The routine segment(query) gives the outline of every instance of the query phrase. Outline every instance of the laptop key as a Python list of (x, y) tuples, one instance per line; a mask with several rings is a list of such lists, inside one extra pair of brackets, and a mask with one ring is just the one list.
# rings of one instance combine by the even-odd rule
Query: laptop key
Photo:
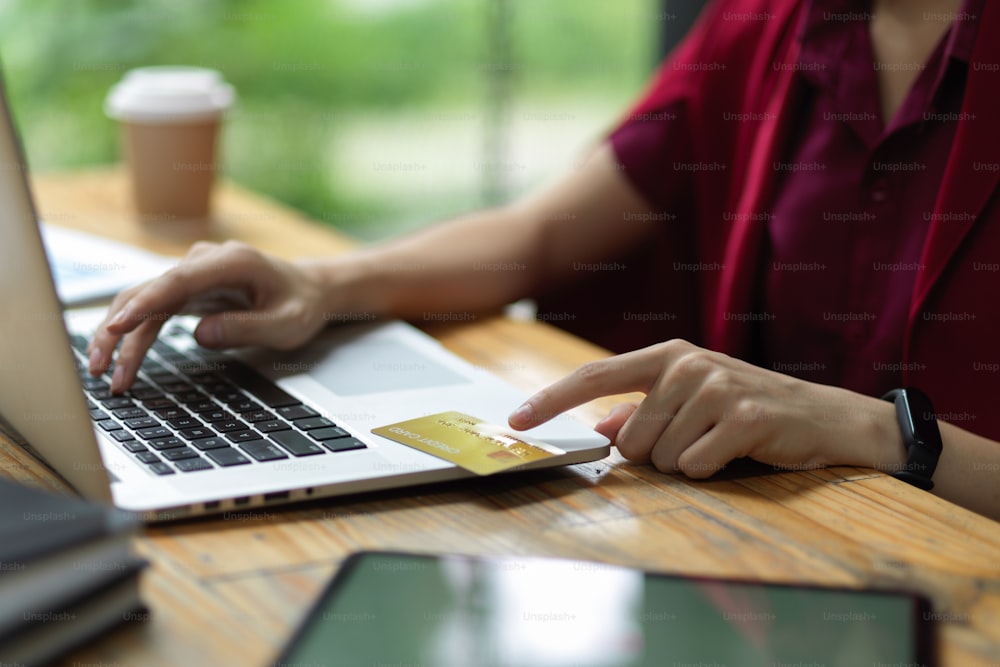
[(147, 464), (152, 463), (156, 463), (161, 460), (152, 452), (147, 450), (136, 453), (136, 458), (140, 461)]
[(172, 428), (179, 430), (204, 426), (203, 422), (194, 416), (179, 416), (165, 421)]
[(306, 456), (325, 453), (323, 449), (312, 442), (305, 436), (300, 433), (290, 430), (273, 433), (270, 438), (276, 442), (284, 449), (296, 456)]
[(213, 397), (222, 402), (228, 404), (240, 402), (248, 400), (247, 396), (230, 385), (225, 390), (215, 393)]
[(277, 431), (291, 430), (291, 426), (283, 421), (276, 420), (272, 421), (254, 423), (255, 428), (260, 431), (265, 433), (269, 433)]
[(236, 431), (225, 434), (225, 437), (232, 442), (237, 443), (261, 440), (262, 436), (256, 432), (248, 429), (243, 431)]
[(268, 441), (261, 440), (261, 441), (250, 442), (241, 444), (240, 448), (252, 457), (258, 461), (266, 461), (282, 459), (286, 459), (289, 457), (279, 449), (275, 444)]
[(140, 417), (128, 419), (124, 421), (124, 425), (132, 429), (143, 429), (155, 426), (159, 426), (161, 424), (155, 419), (148, 416), (144, 416)]
[(96, 408), (94, 408), (89, 410), (90, 415), (91, 419), (95, 421), (99, 421), (109, 419), (109, 416), (101, 410)]
[(70, 340), (72, 347), (78, 351), (82, 354), (85, 354), (86, 348), (88, 344), (87, 339), (83, 336), (79, 334), (74, 334), (70, 336)]
[(186, 408), (191, 411), (200, 414), (211, 412), (219, 410), (219, 405), (213, 401), (207, 400), (187, 404)]
[(321, 441), (347, 437), (351, 434), (339, 427), (331, 427), (308, 431), (308, 435), (314, 439)]
[(226, 410), (217, 409), (208, 412), (200, 413), (199, 417), (206, 422), (212, 423), (230, 420), (236, 417), (230, 412)]
[(215, 436), (217, 434), (212, 429), (205, 426), (200, 427), (196, 427), (179, 430), (180, 435), (189, 440), (193, 440), (211, 437)]
[(337, 426), (332, 421), (326, 418), (317, 416), (303, 419), (294, 420), (293, 423), (298, 428), (305, 431), (322, 428), (333, 427)]
[(135, 453), (144, 451), (148, 451), (146, 447), (141, 443), (135, 440), (128, 440), (121, 443), (124, 448), (131, 453)]
[(124, 442), (130, 440), (134, 440), (133, 436), (130, 432), (123, 430), (116, 430), (108, 433), (113, 439), (119, 442)]
[(182, 448), (169, 449), (161, 453), (162, 457), (170, 461), (177, 461), (185, 459), (197, 458), (199, 455), (196, 451), (187, 447), (180, 447)]
[(215, 423), (212, 425), (214, 429), (221, 433), (225, 433), (237, 431), (247, 430), (248, 428), (246, 423), (236, 419), (230, 420)]
[(206, 452), (206, 456), (220, 466), (226, 467), (245, 464), (249, 464), (250, 460), (233, 448), (227, 447), (224, 449), (213, 449)]
[(234, 391), (234, 388), (230, 384), (222, 382), (212, 382), (201, 386), (202, 391), (212, 396), (217, 396)]
[(283, 407), (277, 409), (277, 413), (282, 417), (289, 420), (293, 420), (317, 416), (319, 414), (314, 410), (302, 404)]
[(192, 415), (191, 413), (179, 406), (172, 404), (172, 407), (167, 407), (155, 410), (154, 414), (162, 420), (168, 420)]
[(175, 382), (159, 383), (163, 390), (172, 394), (180, 394), (192, 391), (193, 389), (192, 385), (185, 381)]
[(146, 408), (155, 411), (179, 407), (177, 404), (170, 400), (165, 398), (156, 398), (142, 401)]
[(199, 457), (195, 459), (186, 459), (175, 462), (176, 467), (183, 472), (188, 472), (213, 469), (213, 467), (210, 463)]
[(356, 438), (351, 437), (325, 441), (321, 442), (324, 446), (334, 452), (340, 452), (367, 448), (366, 445)]
[(158, 475), (167, 475), (174, 474), (175, 471), (167, 464), (162, 462), (158, 462), (152, 464), (148, 466), (148, 469)]
[(148, 356), (143, 359), (139, 367), (148, 375), (167, 372), (165, 368), (159, 362)]
[(208, 450), (220, 448), (229, 448), (230, 446), (228, 442), (221, 438), (217, 437), (198, 439), (191, 441), (192, 445), (201, 450)]
[(135, 405), (131, 398), (119, 396), (100, 399), (98, 399), (105, 408), (111, 410), (128, 407), (131, 407)]
[[(204, 370), (199, 371), (192, 371), (187, 373), (188, 380), (199, 385), (212, 385), (218, 383), (218, 378), (214, 373)], [(199, 366), (204, 369), (204, 363)]]
[(166, 438), (161, 438), (148, 441), (149, 446), (157, 450), (163, 450), (185, 446), (185, 442), (176, 437), (168, 437)]
[(271, 381), (244, 364), (235, 361), (229, 363), (222, 374), (235, 384), (262, 402), (269, 407), (275, 407), (297, 405), (301, 402), (283, 390)]
[(161, 338), (158, 338), (152, 343), (151, 348), (161, 355), (168, 354), (176, 354), (177, 350), (171, 345)]
[(242, 418), (248, 422), (253, 423), (270, 421), (275, 419), (274, 415), (267, 411), (260, 410), (241, 414)]
[(173, 432), (162, 426), (141, 429), (136, 432), (139, 437), (148, 440), (173, 436)]
[(141, 409), (133, 406), (131, 407), (121, 408), (113, 410), (112, 414), (116, 417), (123, 420), (139, 418), (144, 416), (148, 413)]
[(107, 432), (116, 431), (122, 429), (122, 426), (115, 422), (109, 419), (107, 419), (100, 421), (96, 422), (99, 427), (103, 430)]
[(262, 406), (258, 403), (244, 398), (244, 399), (227, 402), (228, 407), (233, 411), (241, 414), (260, 410)]
[(187, 380), (194, 382), (193, 377), (202, 374), (206, 371), (206, 365), (199, 361), (193, 361), (185, 355), (179, 355), (175, 358), (171, 358), (171, 361), (177, 370), (182, 373)]
[(131, 396), (140, 401), (145, 401), (160, 398), (164, 398), (164, 394), (159, 390), (151, 387), (141, 388), (133, 388), (130, 392)]
[(169, 371), (164, 370), (159, 372), (149, 372), (148, 375), (149, 379), (159, 385), (174, 383), (183, 381), (181, 377)]
[(160, 357), (165, 360), (176, 366), (182, 367), (190, 362), (187, 356), (182, 353), (174, 351), (176, 352), (160, 352)]

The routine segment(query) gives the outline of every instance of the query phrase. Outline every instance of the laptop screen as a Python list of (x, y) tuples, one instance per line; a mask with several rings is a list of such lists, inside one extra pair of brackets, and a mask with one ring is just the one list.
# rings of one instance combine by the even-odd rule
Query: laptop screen
[(65, 478), (87, 497), (96, 500), (110, 500), (111, 494), (107, 471), (101, 459), (72, 355), (68, 337), (38, 228), (36, 215), (29, 191), (26, 162), (17, 137), (5, 90), (0, 80), (0, 279), (0, 299), (5, 311), (0, 320), (0, 414)]

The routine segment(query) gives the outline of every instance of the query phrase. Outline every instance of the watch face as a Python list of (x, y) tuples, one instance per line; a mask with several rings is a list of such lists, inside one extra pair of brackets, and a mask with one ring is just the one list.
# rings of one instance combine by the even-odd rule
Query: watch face
[(906, 405), (906, 412), (909, 418), (911, 430), (913, 437), (913, 444), (926, 450), (938, 453), (942, 450), (941, 437), (933, 407), (928, 397), (921, 391), (915, 388), (907, 388), (901, 394)]

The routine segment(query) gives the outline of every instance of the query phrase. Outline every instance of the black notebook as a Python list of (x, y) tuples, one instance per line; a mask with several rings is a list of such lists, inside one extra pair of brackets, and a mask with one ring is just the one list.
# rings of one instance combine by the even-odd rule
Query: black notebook
[[(116, 509), (88, 502), (76, 497), (48, 492), (0, 477), (0, 562), (17, 570), (17, 564), (27, 562), (82, 543), (131, 530), (136, 524), (129, 514)], [(0, 569), (0, 578), (6, 573), (9, 569)]]
[(75, 497), (50, 493), (0, 477), (0, 655), (26, 665), (43, 664), (84, 641), (124, 621), (146, 618), (138, 594), (138, 574), (147, 563), (130, 552), (129, 541), (132, 531), (140, 524), (131, 515), (114, 508), (88, 502)]

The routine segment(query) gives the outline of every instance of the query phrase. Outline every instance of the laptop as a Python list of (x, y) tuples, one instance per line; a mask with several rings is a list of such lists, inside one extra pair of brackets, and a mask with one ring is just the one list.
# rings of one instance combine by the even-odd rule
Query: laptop
[[(443, 459), (371, 433), (372, 429), (432, 414), (455, 410), (500, 426), (527, 395), (487, 372), (453, 355), (431, 337), (400, 321), (332, 327), (300, 351), (280, 354), (263, 350), (218, 352), (201, 349), (192, 339), (192, 319), (179, 318), (167, 323), (142, 368), (137, 384), (125, 395), (113, 396), (108, 389), (109, 376), (90, 378), (82, 350), (102, 318), (102, 310), (61, 311), (27, 182), (27, 170), (5, 92), (0, 87), (0, 304), (0, 416), (17, 430), (31, 449), (88, 499), (102, 500), (157, 521), (471, 477), (476, 475)], [(561, 416), (526, 433), (565, 452), (523, 468), (556, 466), (602, 459), (610, 452), (608, 440), (569, 416)]]

